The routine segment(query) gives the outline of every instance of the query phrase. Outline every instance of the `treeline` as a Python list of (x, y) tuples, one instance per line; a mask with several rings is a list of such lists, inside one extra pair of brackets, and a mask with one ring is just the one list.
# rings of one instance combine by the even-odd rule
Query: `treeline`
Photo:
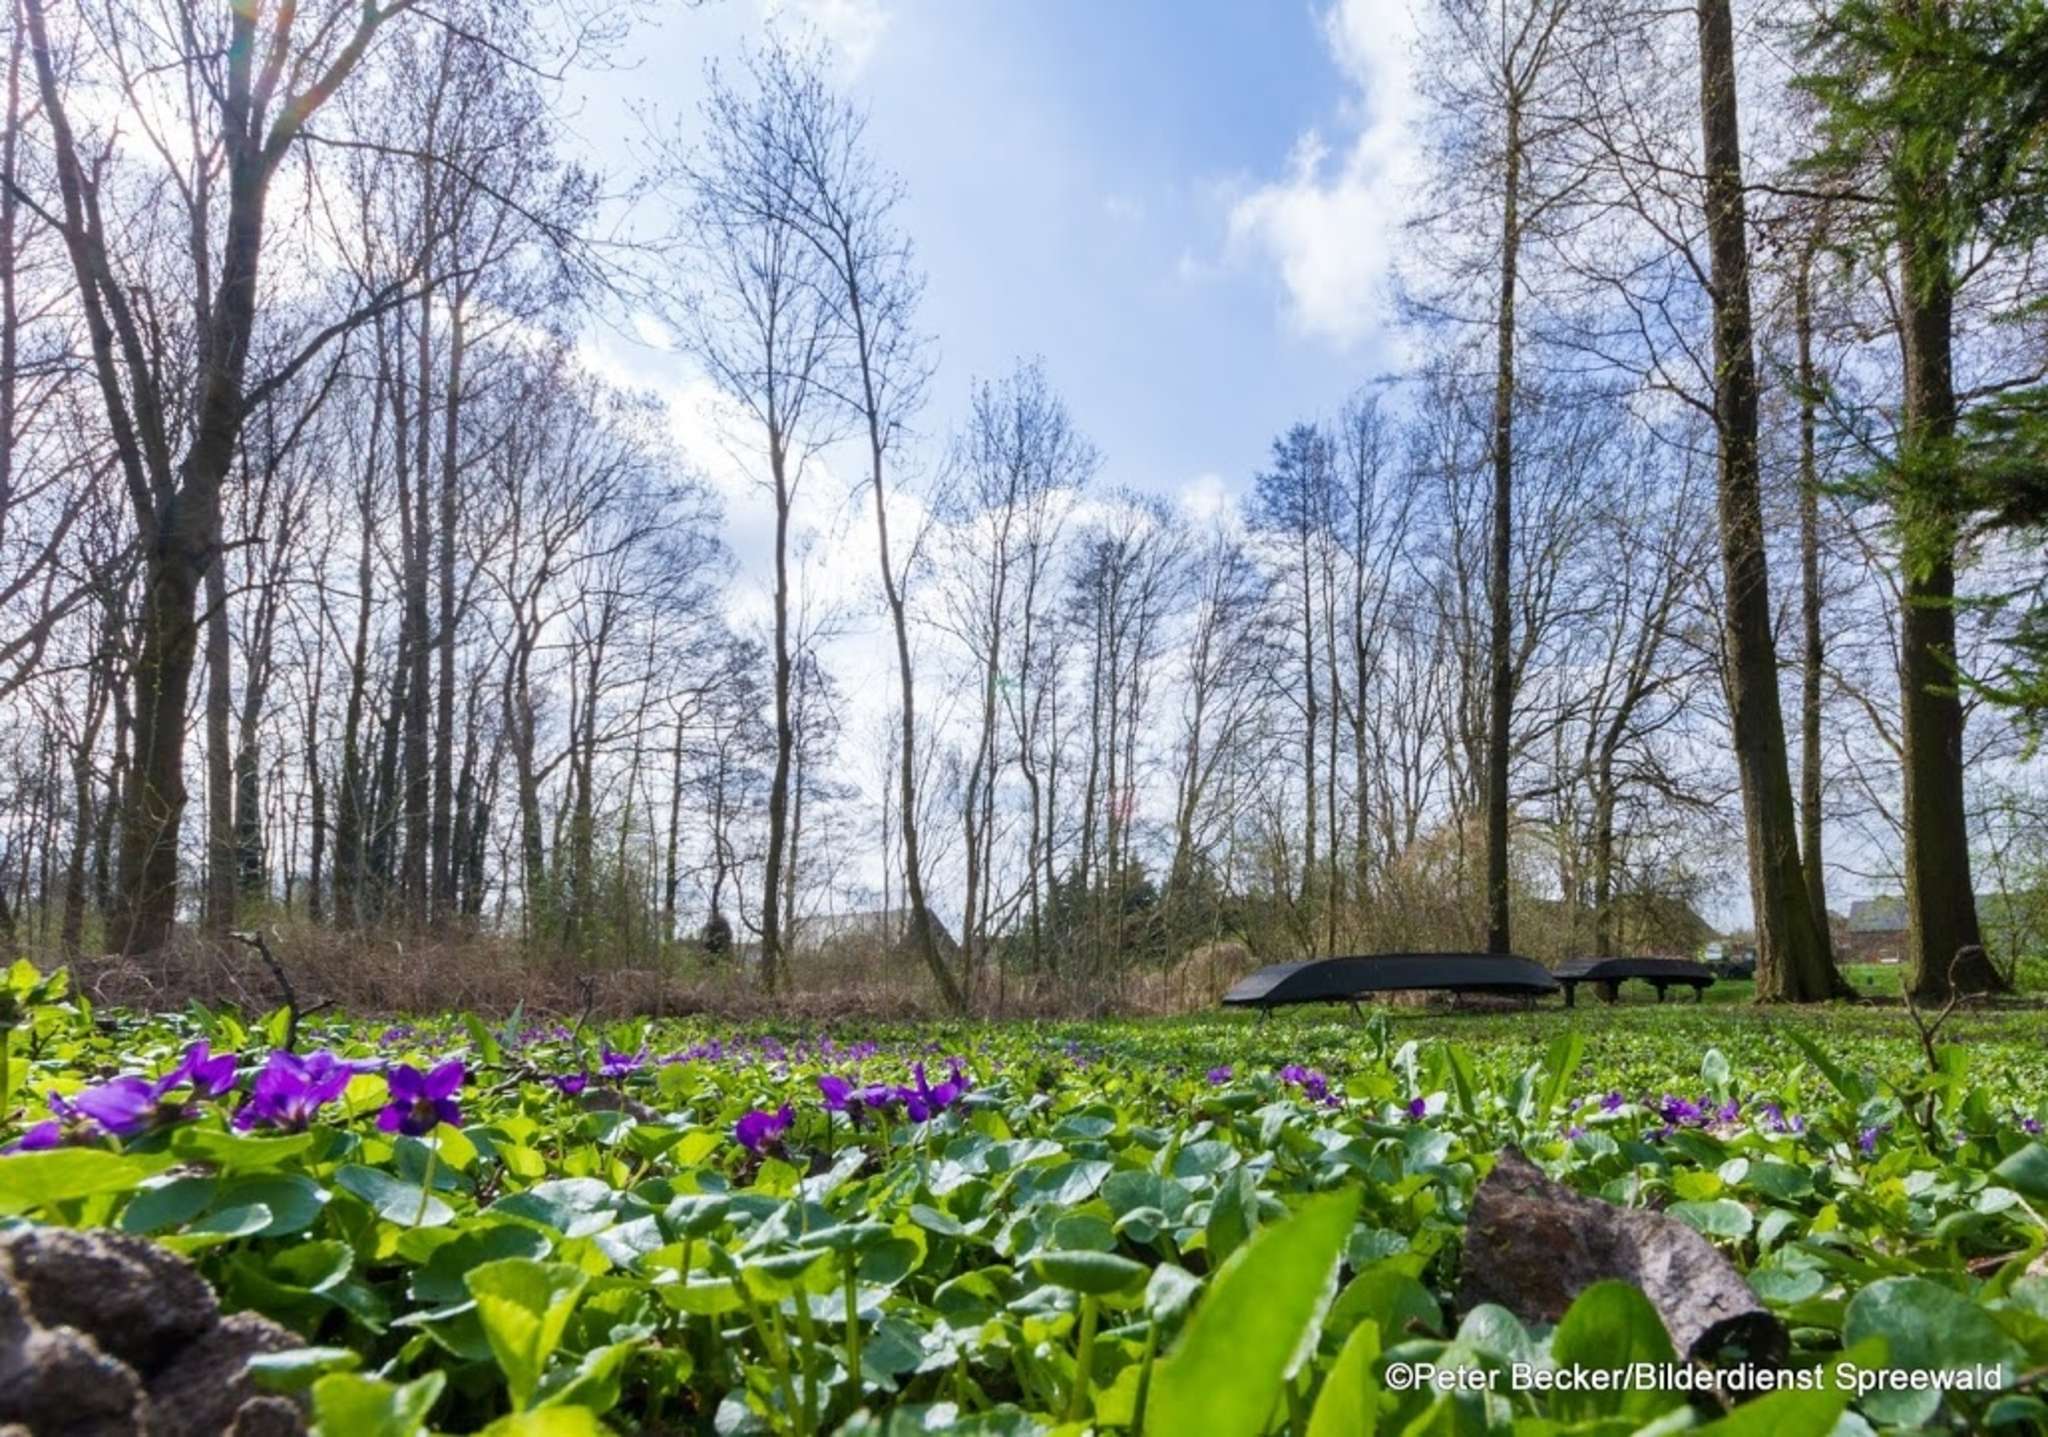
[[(2048, 808), (2028, 742), (2042, 699), (2041, 162), (2048, 31), (2036, 6), (1857, 5), (1735, 16), (1726, 0), (1675, 13), (1618, 0), (1439, 0), (1424, 12), (1425, 179), (1391, 293), (1413, 363), (1278, 437), (1240, 504), (1179, 503), (1122, 488), (1038, 362), (973, 382), (937, 372), (899, 186), (818, 52), (770, 35), (736, 72), (707, 70), (701, 114), (646, 134), (639, 174), (598, 174), (564, 138), (556, 76), (623, 38), (617, 21), (515, 3), (169, 7), (12, 0), (0, 230), (0, 695), (17, 738), (0, 762), (0, 933), (59, 952), (164, 953), (184, 926), (210, 939), (279, 914), (354, 934), (506, 935), (539, 952), (643, 963), (682, 952), (757, 963), (771, 990), (854, 913), (955, 1005), (1010, 983), (1100, 985), (1226, 939), (1269, 955), (1447, 945), (1591, 953), (1685, 944), (1689, 911), (1732, 889), (1752, 894), (1765, 996), (1809, 1000), (1834, 992), (1828, 872), (1906, 894), (1915, 987), (1999, 987), (1972, 894), (2036, 895), (2048, 870)], [(716, 442), (746, 476), (720, 493), (677, 438), (698, 420), (617, 382), (589, 336), (606, 324), (662, 336), (716, 392)], [(728, 551), (734, 498), (767, 513), (766, 553)], [(819, 510), (854, 515), (863, 538), (822, 552)], [(862, 583), (826, 568), (862, 553)]]

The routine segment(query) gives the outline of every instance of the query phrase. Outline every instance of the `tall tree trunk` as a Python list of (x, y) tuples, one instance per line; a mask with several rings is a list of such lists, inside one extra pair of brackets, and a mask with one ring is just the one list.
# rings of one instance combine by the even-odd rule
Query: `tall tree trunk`
[(207, 684), (205, 706), (207, 805), (207, 837), (203, 925), (209, 936), (222, 937), (235, 925), (238, 861), (234, 816), (235, 770), (229, 730), (232, 707), (231, 643), (224, 562), (218, 559), (207, 568), (205, 586), (207, 599), (206, 640)]
[[(781, 876), (785, 858), (794, 731), (791, 709), (792, 666), (789, 625), (788, 531), (791, 496), (786, 475), (786, 454), (771, 424), (770, 445), (771, 475), (775, 490), (776, 509), (774, 627), (775, 756), (768, 799), (768, 835), (764, 869), (760, 939), (762, 978), (765, 989), (772, 997), (781, 991), (785, 976), (781, 921)], [(715, 893), (712, 913), (718, 913)]]
[(454, 764), (457, 603), (455, 532), (459, 509), (459, 477), (458, 439), (465, 352), (464, 296), (458, 286), (449, 304), (447, 376), (440, 471), (437, 564), (438, 597), (436, 719), (432, 766), (434, 791), (430, 833), (432, 888), (432, 922), (445, 927), (456, 911), (456, 862), (454, 834)]
[(1511, 575), (1513, 520), (1513, 420), (1515, 396), (1515, 310), (1520, 241), (1521, 111), (1519, 96), (1511, 93), (1506, 114), (1500, 263), (1496, 323), (1496, 364), (1491, 429), (1492, 491), (1489, 574), (1489, 698), (1486, 771), (1487, 952), (1497, 954), (1511, 953), (1509, 857), (1510, 821), (1509, 774), (1513, 702)]
[(1758, 403), (1730, 0), (1699, 0), (1698, 16), (1706, 211), (1710, 256), (1719, 461), (1717, 490), (1725, 589), (1726, 687), (1743, 803), (1758, 951), (1757, 998), (1762, 1002), (1826, 1000), (1835, 990), (1836, 978), (1824, 934), (1816, 923), (1802, 868), (1779, 694), (1758, 468)]
[(900, 715), (902, 741), (899, 778), (900, 826), (904, 850), (906, 890), (911, 910), (911, 941), (923, 960), (948, 1009), (964, 1011), (965, 997), (939, 952), (923, 881), (916, 804), (914, 677), (909, 640), (906, 602), (892, 561), (887, 513), (880, 417), (870, 381), (866, 397), (872, 481), (879, 553), (885, 598), (890, 614), (895, 644), (901, 700)]
[(1952, 441), (1957, 415), (1951, 356), (1954, 280), (1947, 238), (1932, 217), (1947, 212), (1946, 178), (1938, 175), (1901, 188), (1898, 203), (1902, 214), (1928, 217), (1901, 227), (1899, 300), (1905, 383), (1897, 509), (1904, 540), (1900, 635), (1907, 981), (1916, 998), (1943, 999), (1953, 991), (1996, 991), (2007, 986), (1982, 946), (1972, 881), (1963, 753), (1964, 723), (1955, 657), (1955, 554), (1960, 520)]
[(1815, 246), (1810, 244), (1802, 255), (1796, 278), (1795, 319), (1800, 448), (1800, 490), (1799, 511), (1803, 634), (1801, 714), (1801, 853), (1809, 900), (1817, 925), (1833, 950), (1825, 887), (1823, 838), (1822, 701), (1824, 650), (1819, 556), (1819, 484), (1816, 445), (1818, 378), (1812, 352), (1811, 275)]

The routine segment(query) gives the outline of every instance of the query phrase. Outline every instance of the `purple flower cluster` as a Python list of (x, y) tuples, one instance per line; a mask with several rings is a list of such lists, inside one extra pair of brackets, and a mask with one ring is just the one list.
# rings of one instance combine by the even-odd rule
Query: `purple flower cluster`
[(1774, 1101), (1767, 1101), (1759, 1105), (1765, 1125), (1773, 1133), (1796, 1135), (1804, 1133), (1806, 1124), (1802, 1115), (1786, 1116), (1781, 1105)]
[(254, 1127), (275, 1128), (290, 1132), (303, 1131), (316, 1117), (320, 1108), (340, 1097), (357, 1069), (326, 1050), (303, 1056), (281, 1050), (271, 1053), (252, 1081), (249, 1097), (234, 1117), (234, 1127), (245, 1131)]
[(858, 1085), (846, 1078), (830, 1074), (820, 1075), (817, 1081), (826, 1111), (843, 1113), (858, 1125), (867, 1113), (876, 1113), (886, 1119), (900, 1107), (911, 1122), (922, 1124), (958, 1103), (971, 1086), (961, 1060), (956, 1057), (949, 1062), (949, 1076), (934, 1086), (929, 1080), (924, 1062), (913, 1063), (913, 1085), (874, 1083)]
[(1664, 1123), (1648, 1135), (1652, 1141), (1661, 1140), (1680, 1128), (1708, 1129), (1734, 1123), (1740, 1114), (1740, 1102), (1732, 1097), (1718, 1104), (1710, 1097), (1703, 1097), (1698, 1103), (1666, 1093), (1653, 1107)]
[(30, 1128), (7, 1151), (38, 1151), (57, 1147), (73, 1132), (84, 1137), (103, 1133), (121, 1139), (133, 1138), (183, 1118), (192, 1099), (217, 1097), (233, 1088), (237, 1070), (235, 1054), (214, 1055), (206, 1041), (191, 1044), (180, 1062), (156, 1080), (126, 1074), (85, 1089), (68, 1101), (52, 1091), (47, 1101), (54, 1117)]
[(1418, 1095), (1410, 1099), (1403, 1109), (1410, 1120), (1418, 1121), (1426, 1117), (1428, 1111), (1426, 1098)]
[(613, 1049), (608, 1044), (602, 1050), (599, 1071), (601, 1077), (610, 1080), (621, 1079), (642, 1068), (646, 1061), (645, 1053), (630, 1055)]
[(1300, 1087), (1303, 1095), (1311, 1101), (1330, 1107), (1341, 1107), (1342, 1099), (1330, 1093), (1327, 1077), (1318, 1070), (1309, 1069), (1299, 1064), (1288, 1064), (1279, 1071), (1283, 1084)]
[(1207, 1071), (1206, 1078), (1211, 1086), (1221, 1086), (1230, 1082), (1234, 1076), (1234, 1068), (1230, 1065), (1226, 1064), (1213, 1067)]

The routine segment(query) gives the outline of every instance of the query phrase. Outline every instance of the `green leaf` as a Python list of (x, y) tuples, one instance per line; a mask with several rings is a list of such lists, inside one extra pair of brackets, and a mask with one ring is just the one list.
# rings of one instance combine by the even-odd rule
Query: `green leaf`
[(585, 1409), (599, 1413), (609, 1411), (618, 1401), (621, 1388), (620, 1374), (625, 1364), (640, 1345), (639, 1341), (629, 1340), (606, 1345), (586, 1354), (574, 1369), (564, 1374), (560, 1381), (548, 1384), (538, 1409), (556, 1408)]
[(2005, 1159), (1994, 1170), (1994, 1176), (2025, 1196), (2038, 1201), (2048, 1201), (2048, 1146), (2038, 1142), (2029, 1144)]
[(477, 1312), (493, 1354), (506, 1376), (515, 1408), (522, 1411), (531, 1406), (547, 1362), (560, 1344), (571, 1314), (589, 1278), (581, 1270), (562, 1263), (544, 1263), (522, 1258), (506, 1258), (478, 1266), (467, 1275), (466, 1283), (477, 1303)]
[(1262, 1430), (1279, 1396), (1287, 1367), (1317, 1314), (1357, 1213), (1361, 1194), (1354, 1189), (1315, 1197), (1285, 1221), (1265, 1229), (1243, 1245), (1218, 1272), (1172, 1353), (1157, 1367), (1147, 1409), (1147, 1431), (1160, 1434), (1204, 1433), (1214, 1437), (1251, 1437)]
[(327, 1346), (294, 1348), (279, 1352), (260, 1352), (248, 1357), (246, 1369), (258, 1385), (272, 1391), (286, 1392), (303, 1390), (325, 1375), (351, 1371), (360, 1366), (363, 1356), (353, 1349)]
[(1788, 1027), (1782, 1030), (1786, 1036), (1824, 1076), (1837, 1093), (1850, 1103), (1860, 1105), (1870, 1096), (1866, 1085), (1858, 1078), (1854, 1078), (1841, 1068), (1823, 1048), (1806, 1034), (1795, 1028)]
[(336, 1184), (369, 1204), (383, 1220), (405, 1227), (439, 1227), (453, 1221), (454, 1210), (437, 1196), (428, 1196), (422, 1204), (423, 1190), (380, 1169), (351, 1164), (341, 1168), (335, 1177)]
[(254, 1235), (266, 1237), (292, 1236), (308, 1230), (316, 1223), (331, 1197), (330, 1193), (308, 1178), (293, 1173), (233, 1181), (220, 1194), (216, 1206), (259, 1204), (272, 1213), (271, 1223)]
[(1108, 1252), (1075, 1250), (1045, 1252), (1034, 1258), (1032, 1267), (1042, 1279), (1079, 1293), (1100, 1296), (1132, 1289), (1145, 1280), (1148, 1270), (1141, 1264)]
[(1250, 1173), (1240, 1167), (1223, 1179), (1212, 1202), (1205, 1235), (1205, 1244), (1211, 1266), (1220, 1266), (1251, 1234), (1256, 1224), (1257, 1199), (1255, 1181)]
[(530, 1412), (510, 1414), (500, 1418), (481, 1430), (478, 1437), (606, 1437), (607, 1430), (594, 1413), (583, 1407), (549, 1407)]
[(1581, 1034), (1575, 1030), (1558, 1035), (1549, 1046), (1545, 1060), (1545, 1080), (1540, 1099), (1541, 1105), (1540, 1117), (1547, 1117), (1556, 1111), (1584, 1056), (1585, 1042)]
[(335, 1373), (321, 1378), (311, 1387), (315, 1422), (312, 1437), (417, 1437), (424, 1429), (425, 1419), (444, 1387), (446, 1375), (436, 1370), (401, 1386), (351, 1373)]
[(483, 1064), (494, 1067), (502, 1063), (503, 1055), (502, 1048), (498, 1040), (475, 1014), (465, 1011), (461, 1016), (465, 1028), (477, 1046), (478, 1054)]
[(1830, 1360), (1826, 1365), (1827, 1378), (1819, 1389), (1790, 1388), (1766, 1394), (1744, 1403), (1723, 1418), (1693, 1430), (1704, 1437), (1831, 1437), (1853, 1394), (1835, 1380), (1834, 1373), (1841, 1363), (1868, 1371), (1884, 1365), (1884, 1344), (1872, 1339)]
[(188, 1126), (176, 1130), (171, 1147), (179, 1156), (216, 1165), (225, 1173), (245, 1173), (275, 1169), (309, 1152), (320, 1135), (311, 1131), (272, 1137), (252, 1136), (196, 1126)]
[[(1993, 1366), (2001, 1368), (2003, 1384), (2010, 1385), (2026, 1355), (2024, 1348), (2004, 1331), (1993, 1316), (1967, 1298), (1940, 1283), (1919, 1276), (1881, 1279), (1858, 1292), (1849, 1302), (1841, 1328), (1844, 1343), (1852, 1345), (1876, 1337), (1884, 1340), (1890, 1368), (1939, 1372)], [(1882, 1422), (1911, 1426), (1928, 1422), (1940, 1406), (1941, 1392), (1931, 1390), (1873, 1391), (1862, 1398), (1862, 1411)]]
[(59, 1148), (0, 1157), (0, 1216), (23, 1214), (89, 1196), (132, 1190), (153, 1172), (153, 1165), (132, 1157), (90, 1148)]
[(166, 1180), (153, 1180), (137, 1193), (123, 1210), (119, 1225), (124, 1232), (146, 1235), (177, 1227), (193, 1219), (212, 1204), (217, 1187), (217, 1179), (200, 1176), (182, 1176)]
[[(1552, 1336), (1551, 1357), (1557, 1367), (1621, 1371), (1638, 1362), (1669, 1364), (1676, 1360), (1672, 1343), (1654, 1307), (1636, 1286), (1610, 1279), (1592, 1285), (1580, 1293), (1560, 1321)], [(1649, 1388), (1558, 1392), (1551, 1414), (1567, 1421), (1619, 1416), (1644, 1421), (1682, 1402), (1682, 1394)]]
[(1376, 1430), (1379, 1387), (1371, 1372), (1380, 1352), (1379, 1330), (1374, 1322), (1361, 1322), (1346, 1341), (1319, 1394), (1309, 1424), (1307, 1437), (1372, 1437)]
[(1675, 1203), (1667, 1210), (1668, 1215), (1685, 1222), (1706, 1236), (1730, 1240), (1738, 1240), (1748, 1236), (1754, 1225), (1753, 1215), (1743, 1204), (1732, 1199), (1723, 1198), (1707, 1201), (1690, 1201)]

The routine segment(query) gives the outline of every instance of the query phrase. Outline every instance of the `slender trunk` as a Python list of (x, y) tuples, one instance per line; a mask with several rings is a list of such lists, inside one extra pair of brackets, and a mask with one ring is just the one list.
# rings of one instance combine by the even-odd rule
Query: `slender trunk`
[(892, 562), (887, 514), (880, 415), (863, 355), (863, 366), (878, 544), (884, 591), (894, 634), (900, 689), (902, 743), (899, 780), (900, 823), (904, 850), (906, 890), (911, 909), (912, 943), (924, 961), (948, 1009), (964, 1012), (965, 998), (939, 952), (924, 888), (916, 811), (914, 682), (905, 598)]
[(224, 562), (218, 559), (205, 572), (207, 681), (205, 711), (207, 803), (207, 839), (203, 925), (209, 936), (222, 937), (235, 925), (238, 859), (234, 819), (235, 774), (230, 735), (232, 704), (231, 646)]
[(1718, 501), (1724, 572), (1726, 686), (1743, 802), (1758, 951), (1758, 1001), (1818, 1001), (1830, 997), (1837, 984), (1824, 933), (1816, 923), (1802, 868), (1780, 700), (1758, 469), (1758, 405), (1730, 0), (1699, 0), (1699, 27), (1707, 222), (1711, 260), (1717, 426), (1719, 446)]
[(1487, 951), (1496, 954), (1511, 953), (1509, 854), (1509, 772), (1514, 687), (1511, 654), (1513, 636), (1510, 598), (1513, 520), (1513, 423), (1515, 392), (1515, 310), (1520, 238), (1521, 107), (1518, 96), (1511, 95), (1506, 117), (1500, 266), (1496, 326), (1496, 368), (1491, 431), (1493, 482), (1489, 574), (1489, 697), (1486, 770)]
[(785, 963), (780, 919), (782, 899), (781, 880), (787, 842), (787, 826), (794, 733), (791, 710), (793, 666), (790, 651), (789, 613), (790, 595), (787, 546), (791, 495), (785, 472), (787, 455), (771, 424), (770, 453), (776, 503), (774, 643), (775, 756), (768, 799), (769, 832), (764, 867), (760, 945), (763, 984), (771, 997), (783, 988)]
[(1822, 599), (1819, 562), (1819, 485), (1816, 448), (1818, 381), (1812, 350), (1811, 279), (1813, 246), (1802, 255), (1796, 278), (1795, 319), (1800, 451), (1799, 521), (1803, 634), (1801, 710), (1801, 858), (1814, 918), (1832, 948), (1825, 887), (1823, 846), (1822, 689), (1824, 655)]
[(458, 439), (465, 350), (463, 295), (458, 291), (449, 305), (447, 387), (444, 403), (437, 534), (437, 579), (438, 599), (436, 717), (433, 754), (433, 796), (430, 831), (432, 886), (432, 922), (438, 927), (445, 926), (456, 908), (456, 866), (453, 813), (457, 603), (455, 530), (458, 516)]
[[(1932, 224), (1908, 224), (1901, 239), (1900, 307), (1905, 403), (1897, 510), (1905, 541), (1901, 602), (1901, 698), (1908, 983), (1916, 998), (1941, 1000), (1953, 992), (1994, 991), (2008, 986), (1983, 949), (1972, 883), (1963, 750), (1964, 723), (1955, 658), (1955, 554), (1960, 524), (1951, 444), (1957, 416), (1951, 357), (1954, 281), (1947, 241)], [(1911, 214), (1937, 215), (1947, 211), (1946, 179), (1937, 177), (1914, 186), (1901, 185), (1900, 207)]]

